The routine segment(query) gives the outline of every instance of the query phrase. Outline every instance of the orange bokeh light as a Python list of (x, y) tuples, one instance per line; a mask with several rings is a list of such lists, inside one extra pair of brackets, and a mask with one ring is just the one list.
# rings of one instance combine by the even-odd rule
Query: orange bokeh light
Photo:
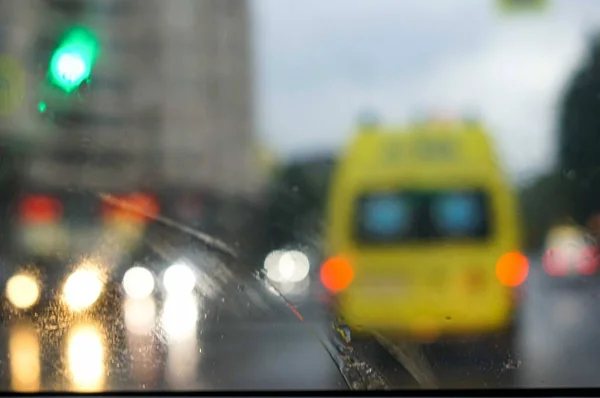
[(354, 277), (354, 271), (349, 261), (343, 257), (337, 256), (329, 259), (322, 265), (320, 275), (322, 284), (329, 290), (333, 292), (338, 292), (348, 288)]
[(521, 285), (527, 279), (529, 271), (529, 265), (527, 257), (518, 252), (510, 252), (501, 256), (496, 265), (496, 274), (499, 281), (505, 286), (514, 287)]
[(156, 199), (149, 195), (135, 193), (130, 195), (116, 198), (126, 206), (124, 207), (115, 206), (111, 203), (106, 203), (103, 210), (104, 217), (110, 219), (128, 221), (133, 221), (142, 222), (148, 218), (152, 218), (156, 216), (160, 213), (160, 207)]

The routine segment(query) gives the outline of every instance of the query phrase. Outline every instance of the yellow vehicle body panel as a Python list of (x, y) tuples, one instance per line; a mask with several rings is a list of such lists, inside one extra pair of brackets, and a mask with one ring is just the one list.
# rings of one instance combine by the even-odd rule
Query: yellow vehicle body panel
[[(391, 331), (411, 337), (478, 334), (499, 330), (511, 323), (514, 308), (512, 290), (502, 285), (496, 275), (496, 264), (503, 254), (520, 250), (520, 228), (515, 196), (497, 160), (487, 133), (480, 125), (456, 123), (429, 123), (405, 128), (387, 128), (373, 127), (359, 132), (345, 150), (334, 173), (329, 198), (326, 231), (326, 250), (328, 256), (343, 256), (349, 260), (354, 272), (353, 283), (337, 294), (338, 312), (350, 327)], [(364, 244), (355, 239), (355, 202), (364, 193), (409, 190), (447, 190), (480, 189), (489, 197), (489, 213), (490, 233), (485, 241), (456, 240), (448, 241), (411, 241), (400, 244), (374, 245)]]

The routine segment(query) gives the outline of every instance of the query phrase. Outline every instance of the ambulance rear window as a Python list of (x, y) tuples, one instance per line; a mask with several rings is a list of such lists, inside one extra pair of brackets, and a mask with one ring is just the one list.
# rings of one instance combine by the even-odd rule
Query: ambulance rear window
[(355, 237), (357, 241), (365, 244), (392, 243), (411, 241), (483, 240), (489, 236), (490, 230), (489, 202), (487, 194), (479, 190), (414, 191), (378, 192), (373, 192), (363, 195), (358, 199), (355, 210)]

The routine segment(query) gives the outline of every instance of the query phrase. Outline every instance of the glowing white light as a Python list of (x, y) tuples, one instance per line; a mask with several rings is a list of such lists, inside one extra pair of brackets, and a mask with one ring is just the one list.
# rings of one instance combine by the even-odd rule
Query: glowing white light
[(151, 295), (155, 287), (155, 283), (153, 274), (145, 268), (136, 266), (128, 270), (125, 274), (123, 280), (123, 286), (126, 293), (129, 297), (140, 299)]
[(202, 308), (202, 300), (192, 294), (185, 296), (167, 297), (165, 302), (161, 321), (167, 342), (167, 355), (165, 363), (164, 377), (171, 387), (184, 389), (188, 388), (197, 378), (197, 370), (202, 350), (198, 343), (203, 340), (198, 338), (199, 314)]
[(279, 250), (275, 250), (268, 254), (265, 259), (264, 263), (264, 267), (267, 272), (267, 276), (271, 281), (278, 282), (283, 282), (284, 279), (280, 272), (279, 261), (284, 251)]
[(97, 301), (101, 294), (104, 286), (104, 284), (98, 272), (87, 269), (80, 269), (71, 274), (65, 283), (63, 290), (63, 299), (73, 311), (78, 311), (89, 307)]
[(284, 252), (279, 259), (279, 264), (280, 274), (284, 277), (284, 281), (289, 282), (299, 282), (306, 278), (310, 269), (310, 263), (308, 257), (300, 251), (293, 250)]
[(185, 295), (190, 293), (194, 290), (196, 283), (196, 276), (193, 270), (188, 265), (181, 263), (176, 263), (166, 270), (163, 276), (163, 285), (166, 291), (170, 295)]
[(124, 318), (126, 327), (131, 334), (140, 335), (146, 335), (151, 333), (155, 323), (156, 311), (156, 305), (154, 299), (151, 297), (147, 297), (140, 299), (126, 298), (124, 305)]
[(41, 367), (40, 354), (40, 344), (39, 337), (34, 326), (28, 325), (16, 325), (11, 328), (9, 340), (9, 351), (10, 365), (11, 385), (12, 389), (21, 392), (34, 392), (39, 391), (40, 385), (40, 371)]
[(161, 320), (161, 324), (167, 335), (170, 341), (186, 338), (195, 332), (198, 319), (198, 300), (192, 293), (186, 295), (168, 296), (164, 304)]
[(84, 74), (86, 69), (86, 65), (82, 58), (77, 55), (71, 54), (64, 54), (57, 60), (57, 65), (59, 73), (62, 78), (71, 82), (74, 82), (81, 78)]
[(284, 281), (290, 281), (294, 275), (296, 266), (294, 259), (286, 252), (280, 256), (278, 264), (279, 271), (281, 276)]
[(68, 348), (67, 357), (72, 384), (76, 390), (85, 391), (97, 391), (101, 389), (104, 381), (104, 361), (105, 357), (104, 346), (101, 335), (98, 329), (91, 325), (82, 325), (76, 327), (70, 334), (68, 344)]
[(295, 250), (285, 251), (277, 250), (270, 253), (265, 259), (264, 266), (267, 272), (267, 277), (271, 280), (278, 283), (294, 283), (302, 281), (308, 276), (310, 269), (310, 263), (308, 257), (302, 252)]
[(34, 305), (38, 300), (40, 296), (40, 288), (36, 279), (30, 275), (22, 274), (17, 274), (9, 279), (6, 286), (6, 295), (11, 304), (20, 309), (25, 309)]

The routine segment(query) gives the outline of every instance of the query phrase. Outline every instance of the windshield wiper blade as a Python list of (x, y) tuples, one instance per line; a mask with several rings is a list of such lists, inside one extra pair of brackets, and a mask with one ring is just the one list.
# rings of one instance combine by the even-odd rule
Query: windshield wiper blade
[(206, 233), (202, 232), (163, 216), (151, 214), (144, 211), (140, 208), (131, 204), (121, 200), (112, 195), (104, 193), (97, 193), (96, 195), (102, 200), (110, 204), (141, 215), (166, 226), (173, 228), (198, 240), (205, 245), (210, 248), (218, 251), (229, 256), (234, 259), (238, 259), (238, 254), (233, 248), (222, 241)]

